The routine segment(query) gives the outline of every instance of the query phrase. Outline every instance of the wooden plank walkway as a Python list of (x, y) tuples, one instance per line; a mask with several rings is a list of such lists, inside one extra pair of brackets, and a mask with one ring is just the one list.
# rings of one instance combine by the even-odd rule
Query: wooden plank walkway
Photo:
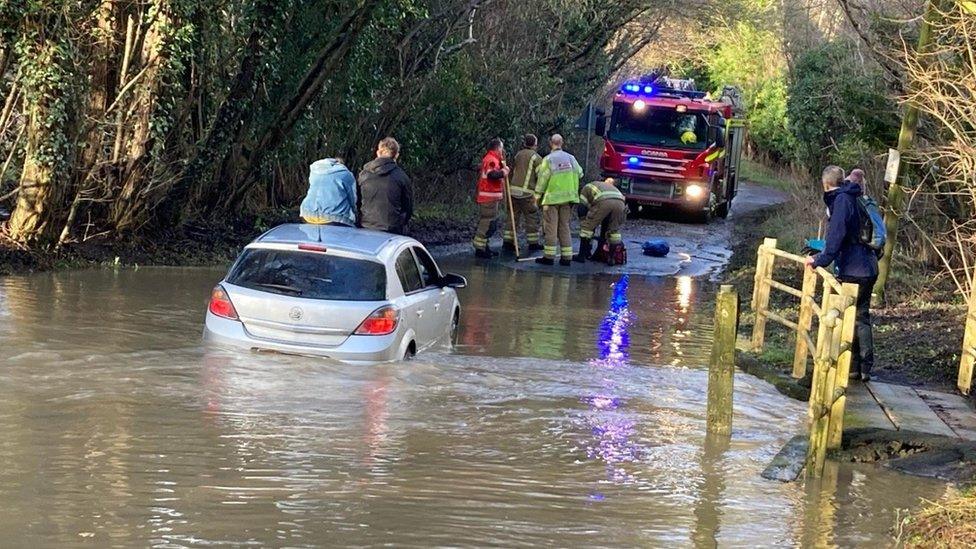
[(869, 427), (920, 432), (976, 441), (976, 413), (961, 395), (918, 389), (907, 386), (872, 381), (867, 383), (851, 382), (848, 388), (848, 396), (845, 417), (845, 428)]

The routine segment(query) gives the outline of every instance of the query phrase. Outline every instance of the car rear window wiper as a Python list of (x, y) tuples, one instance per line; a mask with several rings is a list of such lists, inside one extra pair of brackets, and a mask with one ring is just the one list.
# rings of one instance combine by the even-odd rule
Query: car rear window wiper
[(254, 283), (255, 286), (276, 290), (294, 295), (298, 295), (299, 296), (303, 294), (303, 291), (297, 288), (290, 286), (278, 284), (266, 283)]

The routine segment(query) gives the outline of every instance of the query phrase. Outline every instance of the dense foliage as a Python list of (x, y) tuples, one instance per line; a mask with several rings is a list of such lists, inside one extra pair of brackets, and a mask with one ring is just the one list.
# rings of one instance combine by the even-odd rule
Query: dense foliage
[(324, 155), (344, 155), (354, 168), (370, 158), (377, 139), (392, 133), (403, 143), (403, 160), (417, 180), (421, 197), (436, 197), (458, 171), (467, 168), (488, 139), (497, 135), (513, 138), (524, 131), (544, 132), (565, 126), (606, 78), (652, 38), (669, 5), (627, 0), (612, 2), (542, 0), (531, 5), (507, 0), (124, 0), (3, 0), (0, 4), (0, 137), (0, 203), (14, 210), (6, 229), (13, 239), (35, 243), (69, 243), (90, 234), (121, 234), (295, 202), (304, 190), (307, 164)]

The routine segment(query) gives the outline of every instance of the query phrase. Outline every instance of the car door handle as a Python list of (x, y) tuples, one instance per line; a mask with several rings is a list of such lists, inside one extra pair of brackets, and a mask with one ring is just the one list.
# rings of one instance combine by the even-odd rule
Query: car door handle
[(424, 310), (417, 310), (416, 313), (418, 317), (422, 317), (423, 313), (424, 315)]

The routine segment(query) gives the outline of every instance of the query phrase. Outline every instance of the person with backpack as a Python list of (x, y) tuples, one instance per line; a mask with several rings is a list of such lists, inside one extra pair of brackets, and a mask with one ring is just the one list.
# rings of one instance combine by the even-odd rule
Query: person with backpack
[(874, 362), (872, 324), (870, 310), (871, 293), (878, 274), (878, 250), (875, 246), (880, 239), (883, 248), (883, 224), (877, 229), (875, 217), (881, 217), (874, 202), (863, 195), (863, 170), (853, 170), (851, 179), (846, 179), (842, 168), (832, 165), (825, 168), (822, 173), (823, 197), (828, 210), (829, 219), (823, 251), (806, 259), (809, 268), (826, 267), (832, 263), (839, 282), (858, 284), (856, 325), (852, 351), (851, 378), (869, 382)]

